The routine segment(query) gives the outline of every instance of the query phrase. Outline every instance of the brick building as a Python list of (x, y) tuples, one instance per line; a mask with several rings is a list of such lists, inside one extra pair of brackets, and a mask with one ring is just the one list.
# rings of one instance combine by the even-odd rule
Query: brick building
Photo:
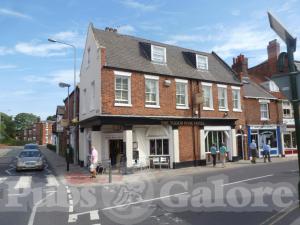
[(136, 162), (153, 164), (158, 157), (163, 163), (167, 162), (171, 168), (194, 165), (204, 165), (210, 161), (210, 147), (214, 142), (219, 147), (223, 141), (229, 148), (229, 160), (235, 160), (244, 156), (237, 149), (237, 145), (244, 146), (242, 140), (237, 140), (237, 133), (244, 133), (245, 120), (244, 116), (243, 89), (242, 84), (232, 69), (213, 52), (209, 53), (201, 52), (125, 35), (118, 34), (114, 29), (99, 30), (90, 25), (88, 31), (85, 49), (80, 75), (80, 108), (79, 159), (86, 164), (91, 146), (94, 145), (98, 151), (100, 161), (110, 159), (113, 165), (118, 166), (120, 159), (126, 157), (127, 167), (132, 167)]
[(41, 145), (52, 144), (52, 124), (55, 122), (51, 121), (39, 121), (41, 122), (37, 122), (22, 131), (23, 135), (22, 136), (22, 140), (29, 142), (37, 143), (37, 144)]
[[(240, 77), (243, 82), (244, 92), (244, 101), (245, 121), (245, 125), (247, 129), (247, 134), (248, 146), (252, 140), (255, 140), (257, 144), (259, 152), (259, 156), (262, 157), (263, 147), (263, 143), (270, 143), (271, 149), (270, 156), (278, 156), (282, 153), (281, 130), (281, 106), (277, 97), (274, 96), (254, 81), (252, 77), (248, 73), (248, 59), (244, 55), (240, 55), (233, 59), (233, 63), (232, 68), (238, 73)], [(245, 156), (250, 156), (250, 152), (245, 152)]]
[[(261, 63), (248, 69), (249, 76), (258, 84), (262, 86), (271, 94), (279, 100), (277, 109), (279, 118), (278, 126), (279, 124), (281, 132), (282, 155), (291, 155), (297, 153), (296, 144), (296, 136), (292, 105), (280, 91), (274, 82), (270, 80), (270, 77), (275, 74), (288, 71), (287, 64), (287, 61), (282, 69), (278, 69), (278, 57), (280, 53), (280, 45), (275, 38), (275, 40), (270, 41), (267, 47), (268, 59)], [(300, 68), (300, 62), (295, 60), (295, 65), (299, 71)], [(272, 111), (270, 108), (270, 114)]]

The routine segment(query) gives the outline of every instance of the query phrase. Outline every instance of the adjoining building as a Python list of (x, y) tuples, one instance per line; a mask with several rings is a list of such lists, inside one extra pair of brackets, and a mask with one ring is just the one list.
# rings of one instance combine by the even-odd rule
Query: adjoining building
[[(135, 37), (120, 34), (114, 29), (99, 30), (91, 24), (88, 29), (86, 44), (80, 72), (80, 101), (79, 118), (80, 122), (79, 145), (79, 158), (86, 166), (91, 146), (95, 146), (99, 153), (99, 161), (110, 159), (113, 166), (119, 166), (121, 159), (126, 159), (126, 166), (130, 168), (137, 162), (145, 164), (155, 164), (158, 157), (160, 164), (167, 165), (172, 168), (197, 165), (204, 165), (211, 162), (210, 147), (214, 142), (218, 147), (223, 143), (229, 148), (229, 160), (235, 161), (243, 157), (237, 150), (237, 134), (246, 132), (245, 127), (243, 89), (242, 83), (231, 68), (214, 52), (209, 53), (192, 50)], [(242, 138), (239, 145), (245, 147)]]
[[(281, 134), (280, 111), (278, 99), (271, 94), (261, 86), (254, 82), (251, 78), (248, 73), (248, 59), (242, 55), (237, 56), (239, 57), (234, 58), (232, 68), (238, 73), (241, 78), (243, 82), (244, 91), (245, 117), (245, 124), (247, 128), (248, 146), (249, 146), (253, 139), (257, 144), (259, 152), (259, 157), (263, 157), (263, 144), (270, 144), (271, 148), (270, 155), (273, 156), (278, 156), (282, 154)], [(247, 152), (248, 156), (250, 156), (250, 152)]]
[[(277, 132), (278, 134), (280, 129), (281, 132), (280, 141), (282, 144), (282, 150), (281, 154), (286, 156), (293, 155), (297, 154), (296, 138), (295, 125), (292, 106), (285, 96), (281, 93), (275, 83), (270, 79), (272, 75), (277, 74), (288, 71), (287, 62), (283, 63), (283, 67), (281, 68), (278, 67), (278, 57), (280, 53), (280, 45), (275, 38), (275, 40), (270, 41), (267, 47), (268, 59), (248, 69), (248, 73), (252, 80), (263, 87), (271, 94), (276, 98), (279, 99), (278, 112), (280, 119), (278, 124), (280, 127)], [(298, 70), (300, 69), (300, 62), (295, 60), (295, 65)]]

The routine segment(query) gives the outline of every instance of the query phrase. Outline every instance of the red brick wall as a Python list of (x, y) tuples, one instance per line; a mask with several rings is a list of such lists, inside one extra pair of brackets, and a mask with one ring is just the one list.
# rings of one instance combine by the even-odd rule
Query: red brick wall
[[(102, 97), (102, 114), (125, 115), (138, 115), (153, 116), (151, 115), (160, 116), (174, 116), (191, 117), (192, 113), (191, 105), (192, 101), (192, 97), (191, 88), (194, 93), (199, 91), (201, 87), (200, 82), (193, 80), (194, 81), (189, 80), (188, 90), (189, 100), (189, 105), (190, 109), (176, 109), (176, 86), (175, 79), (167, 76), (160, 76), (159, 83), (160, 107), (159, 109), (145, 107), (145, 83), (144, 74), (133, 72), (131, 76), (131, 99), (132, 107), (120, 107), (114, 106), (115, 88), (114, 86), (115, 78), (113, 70), (105, 68), (102, 71), (101, 93)], [(224, 112), (218, 112), (218, 94), (217, 85), (213, 84), (214, 111), (203, 111), (201, 106), (198, 109), (199, 113), (198, 117), (213, 117), (224, 118)], [(244, 114), (240, 112), (232, 112), (232, 91), (230, 86), (228, 85), (227, 89), (228, 95), (228, 103), (229, 111), (226, 118), (236, 118), (241, 120), (237, 124), (243, 124), (244, 120)], [(168, 87), (164, 86), (164, 82), (166, 79), (171, 80), (171, 85)], [(241, 104), (243, 110), (243, 90), (241, 87)]]
[[(180, 126), (178, 130), (179, 132), (179, 154), (180, 162), (187, 161), (193, 161), (194, 159), (193, 140), (193, 135), (192, 126)], [(199, 156), (200, 151), (199, 132), (199, 127), (197, 126), (194, 127), (195, 137), (195, 151), (196, 159), (199, 160), (200, 158), (200, 154)]]
[(249, 124), (271, 124), (275, 124), (279, 123), (280, 119), (281, 110), (280, 109), (278, 106), (277, 101), (271, 100), (269, 104), (269, 115), (270, 119), (267, 121), (261, 121), (260, 112), (260, 104), (258, 99), (245, 99), (245, 111), (247, 116), (246, 117), (246, 123)]

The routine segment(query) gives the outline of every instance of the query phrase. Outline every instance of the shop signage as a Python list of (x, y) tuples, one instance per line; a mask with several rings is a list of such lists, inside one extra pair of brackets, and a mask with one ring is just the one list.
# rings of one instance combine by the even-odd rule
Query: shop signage
[(163, 125), (178, 126), (190, 126), (194, 125), (199, 126), (204, 126), (204, 122), (202, 121), (162, 121), (161, 124)]
[(274, 125), (255, 125), (257, 126), (253, 125), (255, 126), (250, 126), (250, 129), (256, 130), (265, 129), (274, 129), (278, 128)]

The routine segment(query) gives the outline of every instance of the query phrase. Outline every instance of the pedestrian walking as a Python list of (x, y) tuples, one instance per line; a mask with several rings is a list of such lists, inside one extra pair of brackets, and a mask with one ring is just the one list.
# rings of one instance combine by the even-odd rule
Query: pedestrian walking
[(222, 143), (220, 149), (219, 149), (222, 165), (223, 169), (225, 167), (225, 163), (228, 151), (227, 146), (226, 148), (225, 143)]
[(98, 160), (98, 152), (94, 146), (92, 146), (91, 159), (90, 171), (91, 173), (91, 178), (96, 178), (96, 172)]
[(216, 165), (216, 160), (217, 152), (217, 148), (215, 144), (212, 144), (211, 149), (210, 147), (210, 152), (213, 159), (213, 167), (217, 166)]
[(252, 141), (249, 146), (250, 151), (252, 158), (251, 162), (254, 164), (256, 163), (257, 151), (257, 145), (255, 141), (256, 140), (252, 140)]
[(264, 144), (263, 147), (263, 153), (264, 159), (264, 163), (266, 163), (267, 158), (269, 163), (270, 161), (271, 163), (270, 152), (271, 148), (269, 142), (268, 144)]

